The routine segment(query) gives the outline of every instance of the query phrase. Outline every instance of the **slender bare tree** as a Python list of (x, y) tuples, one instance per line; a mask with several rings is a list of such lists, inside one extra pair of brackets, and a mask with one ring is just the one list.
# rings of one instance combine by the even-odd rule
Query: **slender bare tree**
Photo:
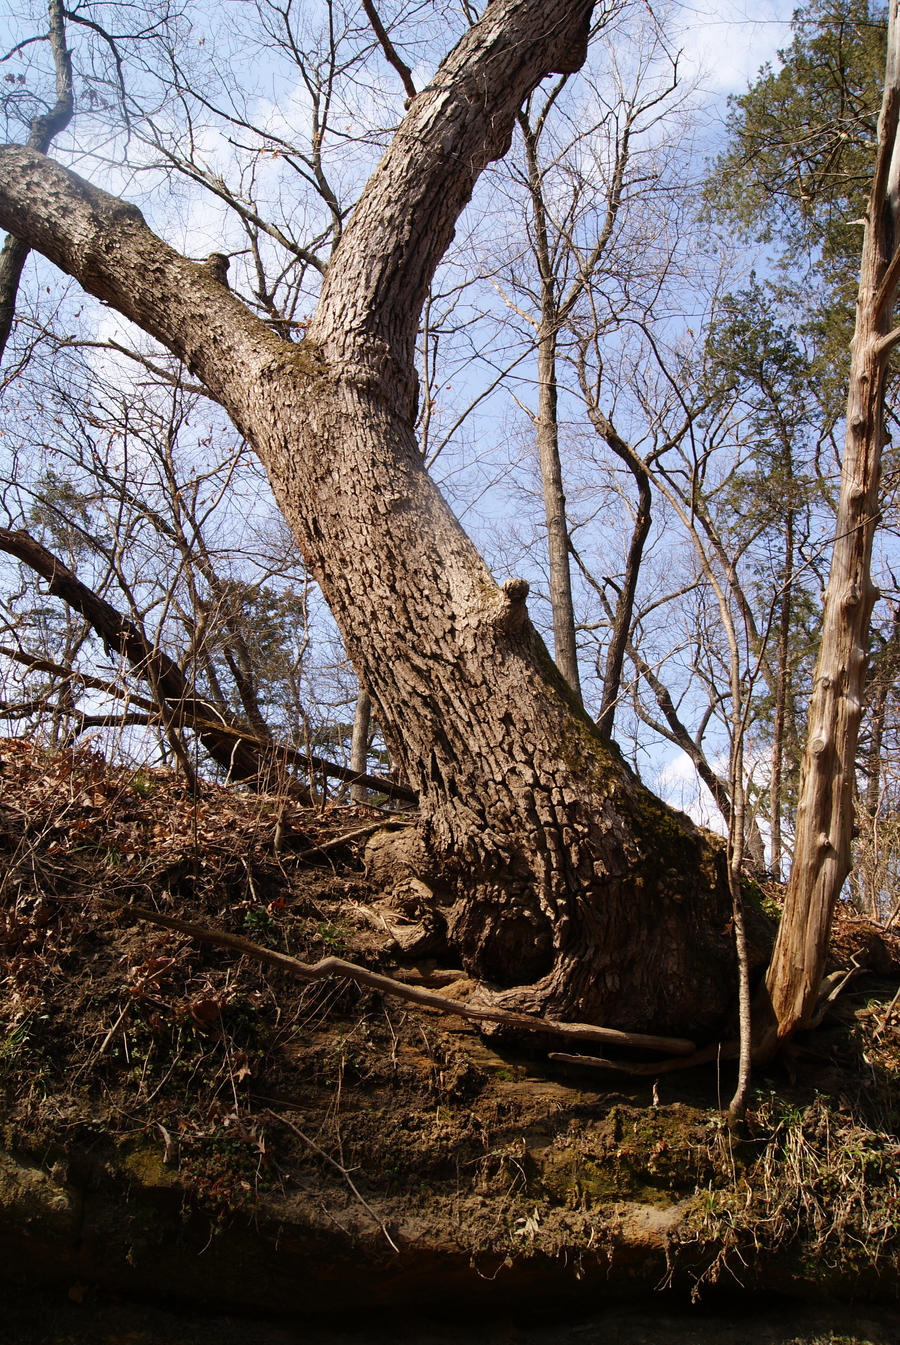
[[(66, 40), (64, 0), (49, 0), (49, 30), (48, 37), (55, 69), (55, 101), (50, 108), (32, 119), (28, 141), (29, 147), (43, 153), (47, 152), (56, 136), (70, 123), (74, 110), (73, 80), (71, 59)], [(3, 356), (13, 323), (20, 280), (29, 249), (26, 243), (10, 233), (0, 251), (0, 361)]]

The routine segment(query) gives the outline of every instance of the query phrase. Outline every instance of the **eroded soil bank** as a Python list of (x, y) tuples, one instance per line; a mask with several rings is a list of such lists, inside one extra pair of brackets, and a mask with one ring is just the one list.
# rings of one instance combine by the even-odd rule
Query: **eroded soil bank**
[[(895, 937), (848, 919), (839, 924), (834, 963), (862, 967), (837, 998), (827, 1021), (760, 1078), (747, 1126), (731, 1134), (718, 1107), (733, 1087), (729, 1065), (644, 1078), (555, 1064), (536, 1045), (485, 1040), (471, 1027), (342, 979), (304, 984), (277, 969), (100, 904), (127, 901), (235, 934), (310, 962), (330, 953), (462, 999), (473, 989), (458, 969), (437, 965), (413, 886), (386, 894), (363, 868), (363, 836), (331, 844), (378, 821), (373, 809), (292, 810), (287, 799), (208, 788), (193, 802), (168, 774), (115, 772), (91, 756), (48, 756), (22, 743), (0, 743), (0, 850), (3, 854), (0, 1002), (0, 1267), (13, 1337), (56, 1304), (41, 1341), (98, 1339), (205, 1341), (210, 1312), (238, 1314), (242, 1341), (296, 1340), (297, 1315), (331, 1342), (344, 1322), (397, 1339), (397, 1323), (462, 1311), (481, 1328), (447, 1326), (446, 1345), (469, 1339), (531, 1342), (674, 1340), (794, 1340), (897, 1340), (898, 1226), (900, 955)], [(809, 1327), (793, 1331), (782, 1311), (762, 1318), (755, 1334), (726, 1314), (710, 1337), (695, 1334), (724, 1287), (754, 1308), (761, 1292), (804, 1297)], [(179, 1307), (166, 1333), (119, 1299)], [(868, 1303), (869, 1336), (843, 1329)], [(646, 1312), (656, 1336), (625, 1335)], [(550, 1304), (559, 1316), (554, 1326), (532, 1320)], [(699, 1300), (689, 1318), (672, 1314)]]

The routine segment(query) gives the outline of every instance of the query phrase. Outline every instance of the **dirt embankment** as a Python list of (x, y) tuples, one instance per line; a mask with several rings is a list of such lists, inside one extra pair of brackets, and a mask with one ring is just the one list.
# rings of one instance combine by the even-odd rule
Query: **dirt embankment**
[(471, 1027), (342, 978), (303, 984), (287, 971), (143, 922), (100, 902), (135, 903), (312, 962), (332, 954), (463, 999), (472, 989), (461, 971), (435, 965), (436, 943), (417, 905), (415, 884), (388, 895), (365, 872), (361, 831), (378, 820), (372, 809), (293, 810), (283, 798), (206, 788), (196, 802), (167, 773), (114, 771), (90, 755), (47, 755), (22, 742), (0, 742), (0, 1091), (0, 1273), (13, 1285), (56, 1284), (78, 1300), (102, 1288), (230, 1309), (293, 1312), (299, 1297), (321, 1315), (423, 1305), (516, 1305), (547, 1299), (566, 1305), (666, 1288), (701, 1297), (720, 1286), (890, 1299), (899, 1283), (900, 1009), (894, 1002), (900, 971), (897, 939), (850, 919), (840, 922), (834, 956), (868, 968), (845, 987), (826, 1023), (757, 1084), (753, 1110), (739, 1135), (725, 1127), (718, 1104), (732, 1087), (730, 1065), (642, 1079), (552, 1064), (535, 1043), (486, 1041)]

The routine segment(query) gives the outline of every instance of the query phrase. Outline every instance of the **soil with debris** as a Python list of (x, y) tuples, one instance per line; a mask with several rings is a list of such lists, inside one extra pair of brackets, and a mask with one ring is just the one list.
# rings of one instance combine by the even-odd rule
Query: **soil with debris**
[[(334, 802), (300, 810), (285, 796), (205, 786), (194, 800), (167, 771), (114, 769), (86, 751), (51, 754), (21, 740), (0, 740), (0, 1288), (5, 1300), (0, 1340), (21, 1341), (291, 1341), (297, 1317), (336, 1329), (363, 1319), (373, 1341), (386, 1314), (397, 1339), (396, 1312), (495, 1313), (497, 1341), (729, 1340), (721, 1320), (705, 1337), (697, 1325), (726, 1292), (804, 1295), (820, 1314), (822, 1300), (867, 1302), (868, 1326), (835, 1330), (842, 1307), (796, 1330), (783, 1312), (753, 1331), (757, 1341), (896, 1341), (900, 1202), (900, 937), (847, 915), (837, 922), (832, 970), (851, 970), (822, 1025), (760, 1077), (746, 1126), (730, 1132), (720, 1111), (733, 1086), (731, 1063), (643, 1078), (551, 1062), (539, 1042), (485, 1038), (471, 1025), (339, 976), (304, 982), (289, 970), (135, 917), (138, 907), (311, 963), (333, 956), (464, 1002), (474, 988), (461, 970), (439, 964), (415, 907), (415, 881), (387, 893), (364, 864), (368, 833), (383, 821), (378, 811)], [(654, 1321), (699, 1301), (684, 1335), (674, 1315), (664, 1335), (639, 1334), (651, 1298)], [(409, 1338), (450, 1342), (472, 1338), (449, 1324)], [(589, 1324), (543, 1327), (532, 1315), (551, 1301), (558, 1317)], [(201, 1317), (208, 1313), (252, 1314), (254, 1327)], [(614, 1303), (633, 1305), (597, 1325)]]

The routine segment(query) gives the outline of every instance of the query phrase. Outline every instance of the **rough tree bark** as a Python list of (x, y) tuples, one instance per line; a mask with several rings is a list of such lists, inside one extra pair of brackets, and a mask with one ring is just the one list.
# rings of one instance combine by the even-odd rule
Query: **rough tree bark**
[(336, 620), (396, 757), (420, 796), (422, 840), (442, 901), (448, 936), (500, 1005), (636, 1030), (715, 1032), (733, 1006), (735, 980), (725, 859), (690, 824), (647, 793), (581, 710), (529, 621), (524, 580), (497, 585), (424, 470), (413, 431), (416, 391), (413, 357), (417, 322), (432, 274), (483, 166), (507, 150), (519, 106), (546, 73), (576, 71), (585, 58), (592, 0), (493, 0), (412, 105), (354, 211), (332, 260), (306, 341), (294, 346), (269, 330), (235, 296), (152, 234), (136, 210), (24, 147), (0, 150), (0, 222), (184, 359), (254, 447)]
[(777, 1041), (811, 1020), (819, 996), (832, 913), (850, 868), (857, 741), (862, 711), (870, 618), (876, 595), (870, 573), (873, 535), (878, 517), (881, 456), (885, 440), (884, 391), (889, 354), (900, 339), (900, 329), (892, 327), (897, 282), (900, 277), (900, 32), (897, 0), (891, 0), (884, 95), (879, 123), (876, 165), (866, 218), (848, 398), (846, 436), (835, 538), (802, 767), (793, 864), (784, 913), (766, 979), (769, 1004), (764, 1004), (760, 1052), (773, 1049)]

